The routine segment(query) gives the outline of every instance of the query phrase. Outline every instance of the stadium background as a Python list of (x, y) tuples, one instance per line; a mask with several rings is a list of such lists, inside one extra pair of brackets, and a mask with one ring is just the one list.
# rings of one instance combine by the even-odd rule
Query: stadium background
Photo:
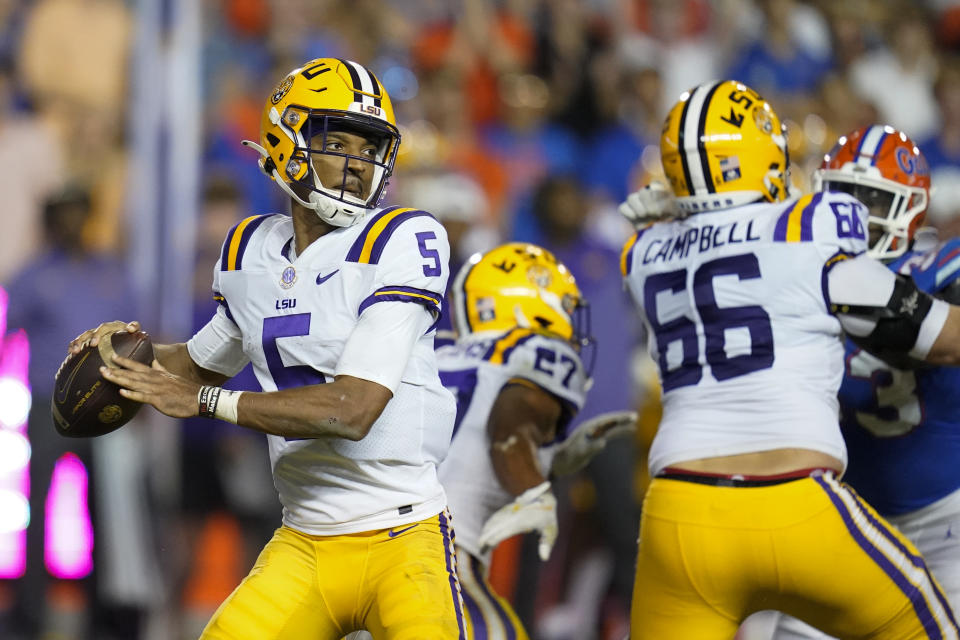
[[(149, 410), (111, 436), (80, 443), (56, 436), (48, 412), (53, 376), (71, 337), (103, 320), (138, 318), (160, 340), (182, 340), (210, 316), (210, 270), (227, 228), (249, 214), (286, 209), (282, 193), (265, 179), (238, 140), (257, 137), (262, 101), (283, 74), (312, 57), (344, 57), (369, 65), (391, 93), (404, 139), (388, 199), (433, 211), (449, 228), (456, 263), (503, 240), (531, 240), (552, 248), (572, 269), (594, 308), (594, 332), (600, 339), (595, 388), (582, 417), (635, 405), (644, 424), (635, 442), (617, 442), (581, 475), (560, 484), (562, 534), (550, 562), (541, 565), (524, 538), (502, 545), (494, 564), (494, 582), (515, 604), (536, 640), (622, 639), (626, 631), (636, 529), (644, 484), (643, 452), (657, 422), (656, 376), (642, 354), (641, 332), (619, 285), (617, 254), (629, 231), (615, 209), (629, 191), (660, 175), (657, 145), (663, 115), (682, 91), (710, 78), (733, 77), (764, 93), (787, 123), (795, 187), (806, 189), (810, 173), (839, 134), (872, 122), (892, 123), (917, 141), (934, 169), (930, 222), (949, 235), (960, 229), (960, 8), (956, 0), (917, 1), (667, 0), (0, 0), (0, 285), (0, 550), (0, 638), (194, 639), (213, 609), (242, 577), (280, 517), (262, 437), (210, 421), (176, 423)], [(248, 371), (235, 385), (255, 389)]]

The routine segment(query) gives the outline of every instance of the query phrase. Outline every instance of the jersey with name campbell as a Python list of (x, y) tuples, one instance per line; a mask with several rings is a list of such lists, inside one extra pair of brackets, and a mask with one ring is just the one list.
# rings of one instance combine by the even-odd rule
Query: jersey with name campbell
[[(226, 315), (238, 329), (237, 345), (251, 362), (259, 382), (265, 391), (332, 382), (344, 346), (364, 310), (377, 303), (402, 301), (421, 304), (438, 317), (448, 275), (448, 243), (443, 226), (425, 211), (393, 207), (372, 211), (353, 226), (334, 229), (313, 242), (300, 255), (292, 256), (293, 226), (291, 217), (278, 214), (248, 217), (229, 232), (214, 272), (214, 295), (221, 305), (218, 313)], [(381, 529), (419, 520), (440, 512), (447, 502), (436, 471), (449, 445), (455, 413), (454, 399), (440, 384), (433, 347), (433, 327), (416, 344), (408, 360), (399, 387), (365, 438), (356, 442), (341, 438), (293, 439), (268, 435), (274, 480), (282, 504), (284, 524), (309, 534), (326, 535)]]
[(845, 449), (838, 423), (837, 391), (842, 374), (841, 324), (829, 311), (826, 285), (829, 266), (866, 250), (866, 207), (843, 193), (817, 193), (779, 203), (760, 203), (693, 215), (685, 219), (654, 224), (638, 231), (625, 246), (620, 266), (648, 329), (650, 351), (659, 368), (664, 392), (663, 418), (650, 452), (651, 472), (688, 460), (795, 447), (820, 451), (846, 461)]
[(437, 351), (442, 382), (457, 396), (457, 414), (455, 431), (449, 454), (440, 467), (440, 477), (447, 494), (457, 536), (457, 544), (475, 556), (490, 561), (480, 553), (479, 534), (485, 522), (497, 510), (513, 500), (513, 496), (504, 490), (496, 476), (489, 456), (490, 442), (487, 425), (492, 408), (501, 390), (513, 379), (533, 384), (558, 398), (565, 407), (565, 420), (558, 427), (557, 439), (539, 448), (538, 460), (545, 475), (549, 472), (556, 446), (569, 436), (570, 419), (583, 406), (588, 378), (578, 353), (570, 343), (526, 329), (519, 328), (506, 332), (486, 332), (469, 335)]
[[(899, 515), (927, 506), (960, 488), (960, 378), (960, 368), (923, 366), (910, 370), (901, 370), (892, 367), (848, 341), (846, 346), (845, 375), (840, 391), (842, 426), (850, 457), (846, 480), (883, 515)], [(921, 290), (936, 296), (946, 288), (956, 286), (960, 277), (960, 239), (952, 239), (927, 252), (909, 252), (888, 265), (894, 272), (910, 276)]]

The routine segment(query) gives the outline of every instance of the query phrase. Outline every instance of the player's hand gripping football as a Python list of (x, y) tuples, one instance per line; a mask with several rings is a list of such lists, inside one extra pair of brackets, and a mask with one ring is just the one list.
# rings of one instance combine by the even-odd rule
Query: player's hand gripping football
[(94, 329), (88, 330), (82, 333), (71, 341), (68, 345), (68, 358), (73, 355), (80, 352), (85, 346), (97, 346), (99, 342), (103, 337), (112, 335), (114, 333), (125, 330), (131, 333), (135, 333), (141, 330), (140, 323), (136, 321), (127, 322), (117, 321), (112, 321), (101, 324)]
[(149, 404), (168, 416), (176, 418), (186, 418), (198, 415), (198, 403), (197, 398), (200, 388), (199, 384), (171, 373), (160, 364), (158, 360), (154, 359), (152, 365), (148, 366), (133, 360), (115, 355), (111, 366), (101, 368), (101, 373), (105, 379), (121, 387), (120, 393), (125, 397), (138, 402)]
[(673, 194), (669, 188), (658, 182), (652, 183), (628, 195), (627, 199), (619, 205), (619, 211), (636, 229), (649, 223), (682, 217), (681, 213), (678, 209)]
[(556, 501), (549, 482), (545, 482), (527, 490), (492, 515), (483, 526), (480, 535), (481, 552), (485, 553), (497, 546), (500, 542), (517, 534), (534, 531), (538, 531), (540, 535), (538, 550), (540, 558), (544, 561), (548, 559), (558, 534), (558, 524), (556, 510)]
[(577, 427), (571, 436), (558, 447), (552, 462), (551, 473), (555, 475), (567, 475), (580, 470), (605, 447), (609, 440), (633, 433), (636, 429), (637, 413), (633, 411), (620, 411), (601, 414)]
[(141, 329), (139, 322), (135, 321), (130, 322), (112, 321), (101, 324), (94, 329), (88, 330), (82, 333), (68, 343), (68, 353), (58, 370), (56, 375), (59, 376), (60, 372), (70, 359), (88, 345), (96, 347), (103, 337), (112, 335), (114, 333), (125, 330), (131, 333), (135, 333)]
[[(100, 372), (105, 378), (123, 388), (119, 392), (125, 397), (135, 401), (150, 404), (166, 415), (178, 418), (192, 417), (198, 414), (197, 396), (200, 385), (170, 373), (156, 359), (150, 367), (130, 359), (114, 356), (114, 362), (110, 363)], [(139, 322), (112, 321), (103, 323), (94, 329), (85, 331), (69, 343), (67, 360), (88, 345), (96, 347), (100, 340), (116, 332), (125, 330), (131, 333), (141, 331)]]

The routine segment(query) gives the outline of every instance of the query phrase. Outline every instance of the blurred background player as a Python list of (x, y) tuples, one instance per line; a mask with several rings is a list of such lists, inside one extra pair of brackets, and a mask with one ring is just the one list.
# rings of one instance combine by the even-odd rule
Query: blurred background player
[(550, 480), (552, 474), (571, 474), (586, 465), (604, 446), (609, 438), (633, 431), (637, 415), (631, 411), (603, 414), (572, 429), (571, 419), (583, 405), (588, 388), (593, 345), (589, 332), (589, 311), (572, 274), (552, 253), (538, 246), (524, 243), (510, 243), (471, 257), (458, 274), (451, 288), (457, 341), (437, 352), (442, 381), (457, 396), (457, 416), (452, 447), (440, 470), (457, 529), (457, 552), (470, 638), (504, 639), (529, 637), (509, 603), (498, 595), (487, 580), (492, 551), (502, 540), (523, 532), (538, 532), (540, 559), (547, 561), (558, 533), (556, 503)]
[[(130, 290), (129, 278), (117, 254), (95, 250), (84, 239), (84, 231), (92, 217), (90, 192), (82, 185), (70, 185), (47, 198), (43, 210), (43, 249), (7, 284), (11, 305), (7, 320), (13, 326), (28, 328), (31, 337), (30, 382), (34, 399), (29, 424), (32, 457), (30, 486), (31, 516), (27, 542), (27, 574), (20, 584), (18, 625), (27, 636), (70, 634), (73, 627), (82, 635), (107, 638), (131, 636), (139, 629), (142, 595), (157, 588), (156, 576), (124, 583), (118, 594), (115, 586), (118, 563), (149, 572), (153, 566), (149, 537), (137, 536), (150, 528), (148, 514), (142, 505), (146, 480), (142, 467), (133, 471), (110, 455), (116, 446), (129, 447), (122, 455), (133, 461), (140, 457), (135, 426), (116, 439), (92, 441), (54, 437), (50, 429), (50, 404), (54, 391), (53, 372), (62, 360), (62, 344), (107, 313), (122, 317), (132, 314), (131, 300), (122, 293)], [(68, 455), (77, 455), (91, 471), (90, 501), (80, 499), (99, 531), (111, 533), (116, 546), (97, 545), (93, 573), (81, 583), (87, 592), (76, 598), (76, 583), (54, 579), (46, 569), (55, 555), (49, 547), (57, 542), (50, 534), (64, 525), (47, 506), (57, 463)], [(126, 495), (137, 508), (125, 512), (125, 501), (117, 495)], [(70, 313), (64, 313), (64, 300), (70, 300)]]
[[(214, 317), (185, 344), (153, 344), (157, 359), (150, 368), (122, 358), (102, 370), (105, 378), (123, 387), (125, 396), (150, 404), (171, 417), (214, 417), (267, 433), (274, 479), (283, 507), (283, 522), (245, 579), (215, 613), (200, 637), (212, 639), (306, 637), (335, 640), (358, 628), (370, 628), (378, 638), (464, 638), (463, 616), (445, 496), (436, 472), (449, 444), (455, 409), (452, 396), (441, 387), (433, 352), (433, 333), (447, 279), (448, 245), (443, 227), (425, 211), (378, 206), (400, 142), (388, 93), (369, 70), (353, 61), (325, 58), (312, 60), (288, 73), (268, 96), (263, 110), (260, 144), (244, 141), (261, 154), (260, 167), (290, 196), (292, 215), (273, 214), (247, 217), (230, 231), (214, 268), (214, 298), (221, 302)], [(109, 322), (80, 335), (69, 345), (72, 354), (117, 330), (137, 330), (138, 323)], [(250, 361), (264, 393), (231, 391), (219, 387)]]
[(842, 377), (842, 330), (864, 347), (943, 364), (960, 363), (960, 309), (932, 298), (867, 255), (867, 208), (847, 193), (823, 192), (791, 199), (785, 137), (779, 117), (762, 97), (741, 83), (711, 81), (684, 93), (667, 116), (661, 141), (661, 157), (677, 210), (687, 217), (642, 227), (626, 245), (621, 267), (652, 334), (651, 351), (659, 366), (664, 395), (663, 418), (649, 455), (653, 479), (644, 502), (631, 621), (632, 639), (675, 637), (730, 638), (748, 615), (761, 608), (783, 610), (841, 637), (860, 637), (882, 628), (882, 638), (959, 637), (951, 609), (915, 547), (838, 479), (846, 467), (846, 453), (837, 418), (836, 393)]
[[(960, 566), (954, 524), (960, 529), (960, 474), (951, 452), (957, 445), (957, 417), (960, 413), (960, 370), (950, 367), (937, 367), (899, 358), (884, 361), (847, 340), (844, 379), (840, 389), (841, 423), (850, 458), (844, 480), (917, 546), (953, 606), (960, 602)], [(869, 208), (869, 255), (885, 263), (891, 271), (911, 278), (919, 290), (954, 304), (960, 304), (960, 240), (951, 237), (938, 244), (915, 238), (915, 231), (922, 226), (930, 198), (930, 172), (921, 150), (903, 133), (889, 126), (874, 125), (856, 130), (840, 138), (815, 176), (814, 184), (819, 191), (842, 191), (854, 196)], [(776, 628), (775, 639), (829, 637), (793, 618), (783, 617)]]

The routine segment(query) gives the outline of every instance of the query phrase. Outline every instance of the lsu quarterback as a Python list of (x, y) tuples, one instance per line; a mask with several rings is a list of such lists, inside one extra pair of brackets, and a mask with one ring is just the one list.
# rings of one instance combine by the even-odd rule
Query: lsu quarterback
[[(216, 612), (201, 635), (204, 640), (305, 638), (334, 640), (363, 627), (388, 640), (465, 638), (465, 632), (451, 526), (437, 467), (449, 447), (456, 409), (452, 395), (441, 385), (433, 349), (433, 335), (448, 277), (448, 242), (443, 226), (426, 211), (378, 205), (396, 157), (400, 139), (388, 93), (372, 72), (353, 61), (325, 58), (312, 60), (285, 76), (265, 101), (259, 142), (243, 142), (260, 154), (259, 166), (291, 199), (291, 214), (254, 215), (239, 222), (228, 234), (213, 272), (213, 293), (220, 306), (213, 318), (186, 343), (155, 345), (156, 360), (150, 368), (122, 358), (103, 371), (104, 377), (122, 387), (124, 396), (150, 404), (171, 417), (214, 416), (268, 434), (273, 476), (283, 508), (282, 525), (261, 553), (253, 569)], [(219, 386), (251, 361), (263, 392), (230, 392)], [(82, 334), (69, 344), (72, 353), (114, 331), (138, 326), (112, 321)]]
[(784, 130), (771, 105), (749, 87), (734, 81), (713, 81), (684, 93), (667, 115), (661, 138), (661, 158), (670, 192), (644, 193), (624, 206), (667, 200), (670, 219), (642, 226), (626, 244), (620, 267), (650, 333), (650, 352), (658, 364), (663, 392), (663, 417), (648, 458), (653, 479), (644, 501), (631, 618), (631, 639), (672, 638), (731, 639), (742, 621), (755, 610), (772, 609), (788, 613), (840, 638), (958, 638), (958, 628), (946, 597), (914, 545), (839, 479), (847, 467), (847, 454), (839, 423), (837, 394), (843, 374), (843, 332), (867, 350), (944, 365), (960, 363), (960, 309), (933, 297), (868, 254), (868, 209), (847, 192), (827, 190), (800, 197), (790, 195), (788, 157)]
[[(960, 468), (956, 463), (960, 409), (960, 370), (950, 367), (937, 367), (903, 359), (881, 359), (849, 340), (846, 345), (844, 379), (840, 389), (841, 425), (849, 453), (849, 465), (844, 479), (917, 546), (953, 606), (960, 602), (960, 537), (953, 532), (954, 525), (960, 532)], [(868, 207), (869, 255), (885, 263), (891, 271), (910, 278), (920, 290), (955, 304), (960, 300), (960, 239), (954, 238), (925, 247), (913, 237), (923, 221), (930, 198), (930, 172), (920, 149), (902, 132), (889, 126), (877, 125), (857, 129), (841, 138), (813, 176), (817, 191), (844, 191), (854, 196)], [(822, 639), (828, 636), (792, 618), (782, 618), (773, 636), (778, 640), (805, 638)]]

